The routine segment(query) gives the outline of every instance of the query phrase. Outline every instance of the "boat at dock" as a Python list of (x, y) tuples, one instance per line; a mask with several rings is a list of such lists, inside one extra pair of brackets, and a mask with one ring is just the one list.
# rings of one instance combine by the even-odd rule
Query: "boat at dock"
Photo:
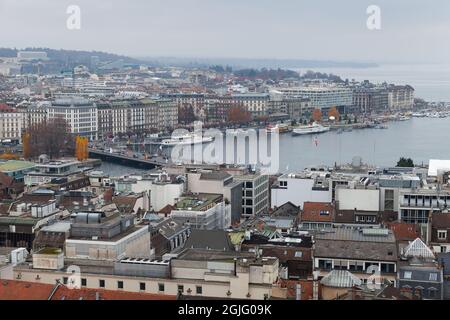
[(290, 129), (289, 125), (282, 123), (280, 124), (273, 125), (269, 125), (266, 127), (266, 131), (269, 133), (285, 133), (290, 131)]
[(160, 142), (160, 145), (165, 146), (187, 145), (192, 145), (213, 142), (214, 138), (213, 137), (194, 135), (196, 134), (187, 134), (189, 135), (176, 136), (172, 137), (169, 139), (165, 139)]
[(326, 127), (321, 125), (314, 122), (313, 124), (304, 126), (301, 126), (293, 128), (292, 135), (299, 135), (316, 134), (326, 132), (330, 130), (330, 127)]

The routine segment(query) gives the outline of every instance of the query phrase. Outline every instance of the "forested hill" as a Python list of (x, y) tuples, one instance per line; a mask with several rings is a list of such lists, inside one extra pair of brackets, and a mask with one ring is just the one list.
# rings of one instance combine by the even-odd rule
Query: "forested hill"
[(89, 51), (67, 50), (60, 50), (45, 48), (26, 48), (22, 49), (0, 48), (0, 57), (16, 57), (18, 51), (42, 51), (46, 52), (48, 56), (51, 60), (58, 61), (64, 63), (70, 62), (71, 63), (75, 63), (77, 62), (82, 63), (89, 60), (93, 56), (97, 56), (101, 62), (113, 61), (121, 59), (126, 63), (139, 63), (140, 61), (136, 59), (125, 56), (118, 55), (104, 52), (96, 51)]

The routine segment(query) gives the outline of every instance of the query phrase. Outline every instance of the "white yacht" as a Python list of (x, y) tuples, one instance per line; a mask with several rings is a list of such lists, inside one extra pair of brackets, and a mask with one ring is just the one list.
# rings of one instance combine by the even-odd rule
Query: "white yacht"
[(189, 135), (175, 136), (169, 139), (166, 139), (162, 140), (160, 144), (163, 146), (188, 145), (192, 145), (196, 144), (209, 143), (213, 141), (214, 139), (213, 137), (205, 136), (201, 136), (193, 134), (187, 134)]
[(330, 130), (330, 127), (326, 127), (321, 125), (314, 122), (313, 124), (304, 126), (300, 126), (293, 129), (293, 135), (299, 135), (314, 134), (326, 132)]

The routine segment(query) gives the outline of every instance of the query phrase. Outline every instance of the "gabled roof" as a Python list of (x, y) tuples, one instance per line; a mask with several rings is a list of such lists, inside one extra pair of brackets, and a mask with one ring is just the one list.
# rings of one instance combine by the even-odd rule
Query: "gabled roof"
[(325, 277), (322, 278), (321, 283), (321, 284), (329, 287), (348, 288), (352, 288), (352, 287), (361, 285), (361, 280), (357, 277), (348, 271), (346, 270), (332, 270), (332, 271), (328, 273)]
[(271, 214), (271, 216), (278, 217), (297, 217), (299, 212), (299, 207), (292, 203), (293, 202), (288, 201), (279, 207), (274, 210)]
[(434, 253), (432, 251), (420, 238), (417, 238), (409, 244), (404, 250), (403, 256), (408, 258), (410, 257), (425, 258), (429, 258), (434, 259), (435, 257)]

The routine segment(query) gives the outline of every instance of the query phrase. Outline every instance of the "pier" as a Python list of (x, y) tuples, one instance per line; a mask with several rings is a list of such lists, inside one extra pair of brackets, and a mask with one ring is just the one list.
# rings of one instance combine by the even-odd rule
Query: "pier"
[(149, 159), (144, 158), (141, 154), (134, 153), (130, 156), (118, 153), (113, 153), (102, 151), (97, 149), (89, 148), (89, 155), (91, 158), (100, 159), (103, 161), (108, 162), (134, 167), (148, 169), (152, 169), (158, 166), (169, 164), (171, 160), (167, 160), (162, 157), (153, 157)]

